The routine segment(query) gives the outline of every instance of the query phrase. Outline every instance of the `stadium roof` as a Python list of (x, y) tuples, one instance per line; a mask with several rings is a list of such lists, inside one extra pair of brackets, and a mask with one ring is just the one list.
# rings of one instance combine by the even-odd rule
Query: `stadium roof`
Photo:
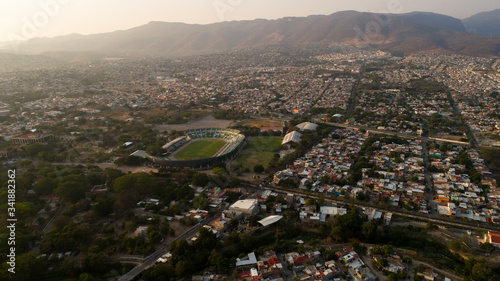
[(133, 153), (129, 155), (131, 156), (135, 156), (143, 158), (146, 158), (146, 152), (143, 150), (138, 150)]
[(257, 222), (264, 226), (267, 226), (273, 224), (277, 222), (283, 218), (283, 216), (278, 215), (274, 215), (267, 217)]
[(293, 131), (285, 135), (284, 140), (283, 138), (282, 144), (286, 144), (290, 142), (299, 142), (301, 139), (301, 135), (300, 133), (296, 131)]
[(166, 149), (176, 143), (180, 141), (181, 140), (186, 138), (186, 136), (183, 136), (179, 137), (169, 142), (163, 146), (161, 147), (164, 149)]
[(314, 123), (308, 122), (305, 122), (301, 123), (295, 126), (302, 130), (308, 130), (315, 131), (318, 125)]

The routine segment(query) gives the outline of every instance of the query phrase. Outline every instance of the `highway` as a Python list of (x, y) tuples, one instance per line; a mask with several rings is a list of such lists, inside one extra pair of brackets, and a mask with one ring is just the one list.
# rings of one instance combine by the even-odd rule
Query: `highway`
[[(143, 271), (149, 267), (155, 264), (158, 258), (165, 254), (169, 251), (170, 245), (164, 245), (164, 246), (149, 256), (145, 258), (145, 260), (130, 271), (118, 279), (120, 281), (128, 281), (133, 279)], [(187, 239), (193, 237), (203, 225), (205, 223), (200, 222), (184, 233), (178, 236), (174, 241), (182, 239)]]

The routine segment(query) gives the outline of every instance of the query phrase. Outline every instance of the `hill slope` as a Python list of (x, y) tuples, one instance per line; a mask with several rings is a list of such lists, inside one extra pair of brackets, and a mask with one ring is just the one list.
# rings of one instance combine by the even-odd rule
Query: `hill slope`
[(466, 28), (468, 32), (480, 34), (488, 36), (500, 36), (500, 9), (491, 11), (479, 13), (468, 18), (462, 21)]
[(465, 28), (458, 19), (433, 13), (414, 13), (398, 15), (387, 15), (345, 11), (326, 16), (314, 16), (273, 20), (234, 21), (203, 25), (176, 23), (154, 22), (127, 30), (93, 35), (72, 35), (53, 38), (37, 38), (20, 45), (20, 50), (25, 53), (64, 52), (80, 52), (85, 51), (131, 55), (177, 56), (267, 45), (335, 44), (341, 43), (371, 45), (391, 51), (401, 51), (407, 53), (429, 52), (454, 53), (473, 55), (498, 56), (500, 52), (500, 38), (493, 38), (465, 33)]

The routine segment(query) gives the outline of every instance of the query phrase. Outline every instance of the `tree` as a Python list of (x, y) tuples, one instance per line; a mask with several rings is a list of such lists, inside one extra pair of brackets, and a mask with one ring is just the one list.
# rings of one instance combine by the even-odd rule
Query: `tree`
[(47, 263), (45, 258), (39, 258), (40, 253), (34, 252), (29, 252), (20, 255), (16, 257), (16, 262), (15, 273), (13, 274), (7, 270), (11, 267), (7, 263), (7, 261), (2, 264), (2, 269), (0, 273), (1, 280), (39, 280), (41, 275), (45, 273), (47, 269)]
[(87, 273), (83, 273), (79, 275), (78, 281), (96, 281), (101, 280), (95, 277), (90, 274)]
[(371, 250), (371, 254), (374, 255), (383, 253), (382, 252), (381, 247), (378, 245), (374, 245)]
[(68, 182), (60, 183), (55, 191), (54, 190), (55, 194), (59, 195), (63, 201), (71, 203), (75, 203), (81, 199), (85, 197), (85, 187), (83, 183), (82, 182), (66, 181)]
[(113, 185), (114, 192), (119, 192), (126, 189), (134, 189), (142, 191), (149, 191), (153, 190), (156, 186), (156, 182), (149, 174), (143, 172), (139, 173), (129, 174), (116, 178)]
[(179, 278), (183, 277), (185, 273), (187, 268), (186, 267), (186, 263), (183, 261), (178, 261), (175, 267), (175, 273)]
[(378, 268), (382, 268), (388, 265), (388, 263), (387, 259), (383, 258), (379, 258), (377, 261), (377, 266)]
[(196, 173), (193, 177), (193, 184), (197, 186), (201, 186), (204, 187), (209, 182), (209, 178), (207, 174), (203, 173)]
[(205, 209), (209, 206), (210, 202), (210, 200), (204, 191), (199, 196), (194, 199), (193, 203), (193, 207), (195, 208), (204, 210)]
[(25, 150), (28, 155), (28, 156), (32, 157), (32, 158), (40, 155), (40, 153), (42, 153), (50, 151), (50, 147), (47, 145), (36, 143), (32, 144), (28, 144), (25, 148)]
[(214, 167), (212, 170), (212, 174), (219, 175), (224, 173), (227, 171), (224, 168), (220, 167)]
[(485, 281), (496, 280), (492, 270), (486, 263), (484, 259), (479, 261), (473, 266), (471, 274), (473, 279), (473, 280), (480, 281)]
[(260, 165), (255, 165), (254, 168), (254, 172), (257, 173), (262, 173), (266, 170), (265, 169), (262, 165), (258, 164)]
[(155, 244), (159, 243), (162, 239), (162, 235), (157, 231), (155, 230), (151, 230), (148, 235), (148, 239), (149, 239), (151, 243)]
[(53, 190), (57, 187), (58, 183), (57, 179), (53, 178), (43, 178), (35, 182), (34, 187), (35, 193), (43, 195), (47, 195), (51, 194)]
[(461, 246), (461, 242), (457, 240), (452, 240), (450, 243), (450, 249), (454, 251), (456, 251), (460, 250)]
[(92, 273), (98, 275), (105, 273), (109, 270), (109, 265), (107, 264), (111, 261), (109, 257), (108, 257), (102, 253), (91, 253), (87, 255), (83, 261), (83, 268), (85, 272)]
[(305, 248), (303, 244), (299, 244), (297, 247), (297, 252), (299, 253), (303, 253), (305, 252)]
[(356, 195), (356, 199), (360, 201), (364, 201), (366, 199), (366, 195), (362, 192), (358, 192)]
[(148, 281), (167, 281), (174, 280), (175, 278), (175, 272), (171, 265), (169, 264), (159, 264), (154, 266), (150, 267), (143, 272), (142, 276), (141, 276), (143, 280)]
[(342, 227), (337, 225), (332, 228), (331, 235), (336, 242), (341, 241), (343, 238), (343, 234)]
[(393, 246), (391, 245), (383, 245), (381, 249), (384, 256), (388, 256), (392, 253), (393, 249)]
[(368, 240), (374, 239), (372, 238), (374, 237), (377, 227), (377, 226), (374, 222), (371, 221), (363, 223), (362, 228), (362, 233), (364, 237)]
[(494, 247), (491, 243), (487, 242), (484, 242), (486, 243), (480, 243), (480, 248), (486, 250), (490, 252), (493, 252), (495, 249), (495, 245)]
[(252, 215), (249, 219), (249, 226), (253, 226), (252, 227), (257, 225), (257, 223), (261, 218), (260, 216), (256, 215)]
[(96, 213), (101, 217), (104, 217), (112, 213), (113, 211), (113, 205), (114, 203), (112, 199), (110, 198), (106, 198), (108, 199), (103, 199), (99, 200), (95, 208)]
[(398, 281), (399, 279), (397, 274), (391, 272), (388, 276), (388, 281)]
[(308, 198), (310, 199), (306, 199), (305, 202), (305, 206), (316, 206), (316, 200), (314, 199)]

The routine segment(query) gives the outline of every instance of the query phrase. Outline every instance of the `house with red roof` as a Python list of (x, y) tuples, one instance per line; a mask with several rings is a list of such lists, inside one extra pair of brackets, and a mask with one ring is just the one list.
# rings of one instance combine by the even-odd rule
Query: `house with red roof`
[(302, 255), (304, 256), (299, 256), (294, 258), (294, 265), (297, 266), (304, 265), (308, 260), (309, 262), (309, 256), (307, 255)]
[(486, 238), (486, 242), (488, 242), (494, 246), (496, 247), (500, 247), (500, 233), (496, 232), (488, 231), (487, 237)]

